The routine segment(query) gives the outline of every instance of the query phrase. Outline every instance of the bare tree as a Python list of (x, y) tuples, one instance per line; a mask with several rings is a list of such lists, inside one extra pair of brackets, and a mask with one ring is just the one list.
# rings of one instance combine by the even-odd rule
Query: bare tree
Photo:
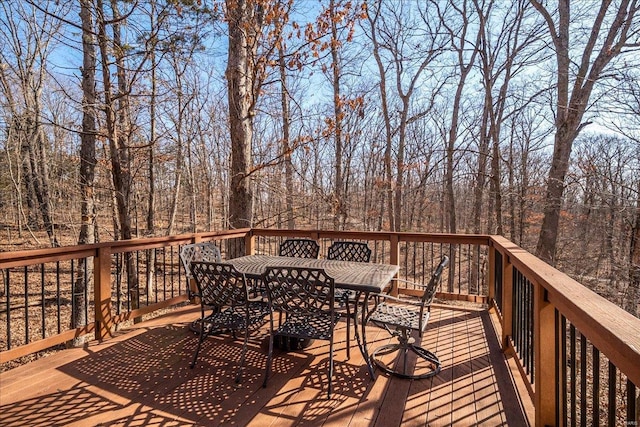
[[(183, 180), (183, 176), (185, 172), (185, 162), (189, 162), (190, 154), (188, 140), (185, 136), (187, 132), (186, 126), (187, 114), (191, 113), (196, 114), (188, 109), (195, 95), (195, 88), (190, 88), (185, 80), (185, 75), (191, 62), (191, 57), (199, 43), (191, 43), (186, 52), (182, 52), (178, 42), (173, 42), (169, 49), (169, 54), (174, 80), (171, 85), (172, 89), (175, 94), (175, 106), (171, 111), (167, 112), (171, 119), (173, 126), (171, 135), (175, 148), (175, 172), (172, 199), (166, 235), (173, 235), (176, 217), (180, 203)], [(190, 231), (195, 232), (195, 206), (191, 208), (191, 224)], [(195, 198), (192, 190), (192, 203)]]
[(229, 119), (231, 143), (231, 173), (229, 209), (229, 226), (235, 229), (252, 226), (252, 201), (253, 195), (249, 180), (249, 174), (252, 166), (251, 145), (253, 134), (253, 118), (255, 114), (256, 96), (256, 76), (258, 66), (256, 60), (260, 35), (264, 21), (264, 6), (260, 0), (226, 0), (226, 9), (229, 32), (229, 43), (226, 75), (228, 88)]
[[(104, 94), (103, 98), (105, 118), (105, 131), (109, 146), (109, 153), (116, 213), (114, 234), (117, 239), (131, 239), (133, 235), (130, 209), (131, 181), (129, 136), (131, 129), (129, 103), (129, 87), (125, 63), (124, 48), (121, 38), (121, 25), (124, 19), (119, 13), (117, 0), (112, 0), (110, 5), (111, 19), (108, 19), (107, 10), (102, 0), (95, 0), (96, 14), (97, 41), (101, 62)], [(139, 308), (139, 289), (138, 276), (132, 254), (126, 254), (124, 264), (126, 270), (132, 308)], [(116, 68), (116, 93), (114, 94), (114, 87), (110, 68), (114, 63)], [(113, 32), (113, 38), (108, 37), (109, 23)], [(109, 58), (112, 52), (115, 59)]]
[(471, 22), (472, 12), (468, 7), (468, 1), (461, 2), (453, 1), (449, 2), (444, 10), (437, 6), (438, 14), (449, 38), (450, 45), (456, 58), (455, 62), (457, 82), (455, 86), (455, 93), (451, 110), (451, 114), (446, 143), (445, 195), (448, 219), (447, 224), (447, 231), (453, 233), (457, 233), (457, 225), (454, 186), (454, 154), (458, 137), (463, 92), (466, 84), (466, 80), (474, 66), (482, 33), (480, 26), (474, 38), (467, 33), (472, 30)]
[[(88, 0), (80, 0), (80, 15), (82, 27), (82, 39), (83, 55), (82, 78), (81, 84), (83, 93), (82, 110), (83, 110), (80, 155), (80, 168), (79, 172), (81, 201), (81, 224), (78, 244), (91, 244), (96, 242), (96, 212), (94, 191), (96, 160), (96, 124), (97, 120), (96, 103), (97, 102), (95, 77), (96, 73), (96, 57), (92, 2)], [(87, 290), (83, 275), (78, 275), (73, 287), (74, 300), (71, 327), (75, 328), (86, 324), (88, 319), (85, 307), (84, 297)], [(80, 258), (79, 263), (79, 271), (88, 271), (87, 277), (92, 278), (93, 264), (92, 258)], [(75, 345), (79, 345), (81, 340), (76, 340)]]
[[(369, 23), (369, 33), (380, 79), (379, 86), (381, 106), (385, 129), (385, 177), (390, 230), (402, 230), (402, 210), (404, 202), (404, 183), (407, 175), (405, 160), (408, 125), (427, 115), (433, 107), (435, 98), (441, 87), (436, 83), (425, 105), (415, 110), (412, 101), (416, 88), (425, 77), (429, 67), (443, 52), (445, 40), (440, 36), (443, 20), (432, 22), (429, 4), (421, 11), (419, 20), (424, 26), (424, 30), (417, 30), (421, 25), (406, 25), (406, 21), (412, 13), (404, 2), (388, 2), (376, 1), (367, 7), (367, 16)], [(407, 46), (420, 46), (420, 52), (407, 53)], [(397, 95), (400, 105), (396, 106), (391, 95)], [(392, 152), (395, 152), (395, 168), (393, 168)], [(432, 72), (431, 81), (438, 81)], [(394, 113), (397, 109), (399, 113), (397, 120)], [(392, 87), (387, 86), (392, 81)]]
[(506, 4), (474, 0), (481, 31), (479, 51), (480, 69), (484, 91), (484, 106), (481, 124), (479, 131), (478, 167), (474, 192), (473, 219), (473, 232), (482, 233), (481, 224), (484, 189), (489, 176), (491, 193), (488, 225), (492, 224), (495, 217), (495, 226), (486, 227), (490, 233), (503, 234), (501, 180), (501, 152), (500, 147), (502, 123), (517, 106), (508, 100), (514, 96), (509, 90), (512, 80), (536, 59), (540, 59), (535, 49), (528, 49), (540, 34), (540, 26), (532, 25), (524, 26), (525, 22), (530, 21), (532, 10), (528, 0), (520, 0)]
[[(157, 70), (157, 62), (156, 50), (158, 43), (157, 37), (152, 37), (150, 41), (150, 59), (151, 65), (150, 76), (149, 115), (149, 131), (148, 164), (148, 195), (146, 225), (147, 233), (151, 235), (155, 234), (155, 226), (156, 218), (155, 214), (156, 206), (156, 191), (155, 174), (156, 160), (155, 153), (157, 138), (157, 103), (158, 99)], [(156, 1), (152, 0), (150, 6), (151, 10), (149, 15), (151, 28), (155, 27), (157, 22), (156, 18), (157, 12)]]
[(343, 117), (344, 119), (341, 79), (341, 62), (339, 56), (339, 51), (340, 41), (338, 37), (338, 13), (336, 0), (329, 0), (328, 14), (331, 31), (330, 46), (333, 95), (334, 117), (334, 126), (333, 130), (335, 149), (335, 176), (333, 208), (334, 218), (333, 225), (335, 229), (341, 229), (347, 216), (345, 202), (343, 193), (344, 183), (342, 166), (343, 160)]
[(586, 41), (582, 46), (572, 43), (570, 36), (573, 27), (569, 0), (558, 0), (556, 10), (551, 10), (540, 0), (530, 0), (532, 5), (540, 14), (546, 23), (556, 58), (557, 71), (554, 151), (548, 177), (544, 208), (544, 214), (536, 251), (537, 255), (549, 263), (555, 263), (562, 196), (573, 143), (576, 137), (589, 122), (583, 121), (594, 87), (603, 77), (603, 73), (614, 58), (621, 54), (626, 46), (638, 43), (638, 24), (636, 14), (639, 8), (637, 0), (623, 0), (616, 2), (609, 0), (602, 1), (597, 9), (590, 28), (584, 28), (586, 18), (580, 17), (580, 27), (586, 32), (585, 37)]
[(29, 212), (31, 226), (36, 226), (35, 214), (39, 213), (52, 246), (59, 246), (55, 230), (50, 193), (49, 154), (48, 141), (43, 128), (42, 94), (46, 84), (46, 66), (53, 35), (60, 31), (61, 23), (48, 13), (44, 13), (26, 3), (13, 1), (0, 3), (3, 14), (7, 19), (0, 24), (0, 42), (3, 46), (0, 50), (0, 90), (7, 100), (6, 104), (11, 116), (9, 123), (10, 132), (21, 144), (22, 175)]
[(293, 202), (293, 172), (291, 138), (290, 95), (287, 83), (286, 48), (284, 41), (280, 38), (278, 46), (278, 66), (280, 75), (282, 118), (282, 153), (284, 165), (284, 173), (285, 201), (287, 226), (290, 230), (295, 228), (295, 222)]
[(637, 198), (636, 203), (636, 212), (631, 231), (630, 254), (630, 268), (629, 275), (630, 281), (627, 294), (625, 309), (631, 313), (637, 316), (639, 315), (638, 309), (640, 298), (640, 181), (639, 179), (636, 191)]
[[(253, 165), (252, 154), (253, 127), (257, 104), (269, 67), (277, 65), (277, 48), (284, 26), (280, 24), (287, 21), (292, 0), (269, 1), (265, 0), (226, 0), (226, 18), (228, 25), (228, 56), (226, 72), (231, 148), (231, 156), (228, 225), (233, 229), (253, 226), (253, 190), (251, 185), (250, 176), (257, 168)], [(237, 245), (230, 249), (240, 254), (244, 249)]]

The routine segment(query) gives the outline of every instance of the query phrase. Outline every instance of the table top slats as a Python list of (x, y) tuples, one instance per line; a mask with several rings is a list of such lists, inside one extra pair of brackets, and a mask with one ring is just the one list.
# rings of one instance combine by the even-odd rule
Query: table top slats
[(382, 292), (399, 270), (398, 266), (386, 264), (352, 262), (326, 259), (314, 259), (261, 255), (249, 255), (241, 257), (223, 261), (230, 264), (250, 278), (259, 279), (267, 267), (292, 267), (319, 268), (324, 269), (326, 273), (334, 279), (336, 287), (361, 292)]

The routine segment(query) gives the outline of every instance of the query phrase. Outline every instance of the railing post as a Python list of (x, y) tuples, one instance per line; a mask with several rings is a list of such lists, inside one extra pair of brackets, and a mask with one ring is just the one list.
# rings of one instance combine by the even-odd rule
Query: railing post
[[(392, 233), (390, 237), (390, 264), (395, 265), (399, 265), (400, 255), (399, 234)], [(391, 295), (398, 296), (398, 282), (394, 280), (392, 283)]]
[(510, 347), (509, 340), (513, 333), (512, 327), (513, 311), (513, 267), (509, 256), (503, 254), (502, 275), (502, 305), (501, 309), (502, 315), (502, 348), (504, 352)]
[(254, 236), (252, 231), (250, 231), (245, 235), (244, 239), (245, 243), (245, 254), (248, 255), (253, 255), (255, 252), (255, 236)]
[(491, 243), (488, 248), (488, 301), (490, 305), (494, 301), (496, 292), (495, 287), (495, 281), (496, 277), (495, 272), (496, 249)]
[(94, 293), (95, 315), (95, 338), (98, 340), (103, 340), (107, 338), (111, 335), (111, 329), (113, 325), (110, 275), (111, 259), (111, 247), (100, 247), (97, 254), (94, 258)]
[(558, 390), (556, 386), (556, 367), (559, 362), (557, 358), (558, 339), (555, 309), (547, 300), (545, 288), (536, 283), (534, 287), (534, 362), (535, 384), (534, 404), (535, 408), (535, 426), (551, 426), (556, 424), (556, 407)]

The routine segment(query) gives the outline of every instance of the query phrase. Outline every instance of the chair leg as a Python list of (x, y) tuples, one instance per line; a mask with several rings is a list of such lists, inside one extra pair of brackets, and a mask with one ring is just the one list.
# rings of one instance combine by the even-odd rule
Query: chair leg
[(248, 324), (245, 330), (245, 336), (242, 351), (241, 358), (238, 370), (235, 381), (236, 383), (240, 383), (241, 377), (242, 377), (243, 369), (246, 357), (246, 353), (248, 348), (249, 328)]
[(346, 305), (346, 314), (347, 312), (346, 319), (346, 355), (347, 355), (346, 359), (349, 360), (350, 358), (350, 331), (351, 315), (348, 298), (347, 298), (345, 303)]
[[(379, 369), (387, 373), (401, 378), (410, 379), (424, 379), (432, 377), (440, 372), (441, 368), (441, 363), (435, 354), (421, 347), (405, 342), (384, 345), (375, 349), (371, 355), (371, 359)], [(409, 351), (413, 352), (420, 358), (426, 361), (431, 365), (431, 369), (427, 373), (415, 375), (407, 372), (407, 359)], [(401, 372), (394, 368), (388, 366), (377, 358), (380, 355), (390, 354), (395, 352), (403, 353), (395, 355), (397, 361), (401, 356), (403, 364)]]
[(270, 374), (272, 359), (273, 347), (274, 343), (273, 312), (270, 315), (270, 327), (269, 342), (269, 346), (266, 364), (264, 381), (263, 382), (263, 388), (266, 388), (268, 379)]
[(334, 341), (333, 338), (333, 333), (332, 333), (330, 341), (329, 365), (328, 378), (328, 400), (332, 399), (331, 398), (332, 390), (332, 382), (334, 365), (333, 354)]
[(190, 364), (190, 368), (193, 369), (195, 365), (202, 344), (204, 340), (205, 332), (204, 318), (201, 323), (198, 344), (191, 363)]

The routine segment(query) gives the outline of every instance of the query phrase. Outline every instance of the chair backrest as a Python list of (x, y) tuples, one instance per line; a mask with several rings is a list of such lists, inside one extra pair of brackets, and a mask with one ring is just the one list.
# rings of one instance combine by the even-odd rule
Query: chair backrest
[(180, 251), (180, 258), (184, 267), (187, 279), (191, 279), (193, 277), (190, 266), (192, 261), (221, 262), (221, 256), (219, 248), (211, 242), (201, 242), (199, 243), (183, 245)]
[(293, 267), (268, 267), (263, 275), (263, 280), (272, 310), (299, 315), (312, 315), (334, 311), (334, 298), (335, 286), (334, 279), (326, 274), (324, 269)]
[(434, 271), (429, 282), (426, 287), (424, 292), (422, 296), (422, 300), (424, 304), (431, 304), (435, 296), (437, 288), (441, 278), (444, 269), (449, 263), (449, 259), (445, 254), (442, 258), (439, 264)]
[(327, 259), (334, 260), (364, 262), (369, 262), (371, 257), (371, 250), (366, 242), (342, 241), (336, 241), (328, 248)]
[(191, 271), (196, 282), (201, 300), (201, 305), (209, 307), (222, 307), (244, 305), (248, 300), (248, 292), (244, 275), (236, 270), (235, 267), (229, 264), (198, 261), (192, 261), (191, 266)]
[(280, 256), (284, 256), (302, 258), (317, 258), (319, 253), (319, 244), (315, 240), (309, 239), (298, 238), (294, 239), (287, 239), (280, 244), (279, 253)]

